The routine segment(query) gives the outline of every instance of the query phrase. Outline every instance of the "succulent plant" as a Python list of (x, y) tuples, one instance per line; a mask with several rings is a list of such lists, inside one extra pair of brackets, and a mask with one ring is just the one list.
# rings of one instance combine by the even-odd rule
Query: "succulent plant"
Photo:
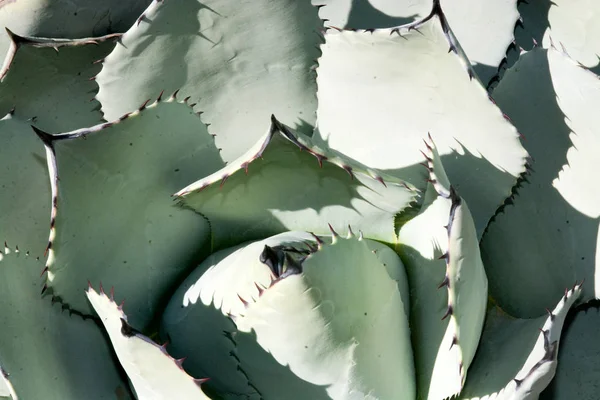
[(598, 21), (600, 6), (588, 1), (546, 1), (352, 0), (155, 0), (116, 2), (0, 0), (0, 21), (7, 27), (0, 48), (6, 54), (0, 77), (0, 239), (5, 241), (0, 256), (0, 398), (5, 399), (509, 399), (592, 399), (599, 376), (597, 258), (600, 193), (594, 184), (600, 146), (596, 109), (600, 104)]

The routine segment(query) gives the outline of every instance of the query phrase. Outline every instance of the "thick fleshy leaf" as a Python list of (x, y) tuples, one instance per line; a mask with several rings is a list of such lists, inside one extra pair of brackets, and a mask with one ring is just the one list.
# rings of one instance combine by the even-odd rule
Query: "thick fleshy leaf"
[(561, 294), (564, 287), (577, 280), (585, 280), (582, 302), (600, 296), (600, 275), (597, 270), (600, 253), (598, 249), (598, 231), (600, 212), (600, 192), (595, 184), (595, 174), (600, 168), (600, 163), (597, 155), (600, 148), (598, 129), (600, 117), (597, 111), (600, 106), (600, 82), (597, 76), (582, 68), (556, 50), (543, 50), (538, 48), (521, 56), (519, 62), (509, 70), (494, 92), (497, 103), (510, 117), (527, 139), (525, 144), (533, 159), (532, 172), (518, 190), (516, 196), (491, 223), (481, 242), (482, 255), (490, 281), (491, 294), (502, 308), (511, 315), (519, 317), (535, 317), (543, 314), (545, 307)]
[(423, 187), (422, 170), (418, 164), (425, 160), (420, 152), (423, 140), (429, 131), (436, 142), (450, 179), (470, 205), (478, 233), (482, 232), (488, 221), (510, 192), (518, 177), (523, 171), (527, 154), (520, 144), (516, 130), (489, 99), (486, 91), (476, 79), (472, 79), (472, 70), (448, 26), (440, 9), (436, 8), (430, 18), (400, 28), (358, 32), (348, 31), (337, 32), (331, 29), (326, 34), (318, 69), (318, 128), (313, 139), (326, 141), (327, 145), (373, 168), (377, 168)]
[[(486, 84), (496, 73), (513, 39), (513, 32), (519, 16), (517, 9), (517, 0), (499, 0), (482, 2), (475, 0), (441, 0), (441, 6), (447, 16), (449, 23), (474, 67), (480, 79)], [(425, 17), (430, 13), (434, 1), (430, 0), (405, 1), (393, 0), (313, 0), (314, 3), (323, 4), (319, 14), (326, 21), (326, 25), (349, 29), (361, 29), (388, 28), (406, 24)]]
[(600, 344), (598, 340), (598, 333), (600, 329), (600, 312), (596, 305), (585, 306), (565, 322), (565, 326), (558, 356), (558, 365), (556, 371), (556, 375), (554, 379), (540, 397), (543, 400), (554, 400), (570, 398), (584, 400), (592, 400), (597, 397), (598, 389), (598, 377), (600, 373)]
[(182, 367), (183, 359), (177, 360), (169, 356), (164, 347), (156, 344), (149, 338), (143, 335), (128, 323), (127, 315), (123, 311), (123, 307), (116, 304), (112, 293), (108, 297), (101, 288), (99, 294), (90, 286), (86, 293), (89, 300), (102, 322), (110, 338), (118, 358), (129, 378), (136, 393), (137, 398), (147, 400), (188, 399), (210, 399), (204, 393), (200, 386), (202, 379), (194, 379), (185, 372)]
[(92, 79), (100, 70), (100, 65), (93, 63), (106, 56), (114, 46), (114, 41), (119, 35), (113, 35), (75, 40), (57, 39), (43, 39), (18, 36), (8, 31), (12, 43), (0, 73), (0, 113), (6, 113), (13, 108), (16, 116), (31, 121), (42, 129), (53, 131), (68, 130), (89, 126), (102, 122), (102, 114), (99, 109), (101, 105), (95, 100), (91, 101), (99, 86)]
[(12, 246), (18, 244), (38, 254), (42, 254), (48, 238), (50, 215), (50, 204), (51, 194), (48, 175), (45, 165), (45, 156), (44, 147), (28, 124), (9, 114), (0, 120), (0, 243), (5, 242)]
[[(90, 79), (100, 71), (100, 65), (93, 63), (106, 56), (114, 46), (115, 35), (77, 40), (44, 39), (21, 37), (8, 31), (11, 41), (11, 46), (0, 72), (0, 114), (4, 114), (13, 109), (15, 115), (25, 120), (29, 120), (42, 129), (51, 131), (70, 130), (103, 122), (97, 101), (90, 101), (99, 86)], [(0, 13), (3, 8), (0, 2)]]
[(89, 398), (91, 394), (97, 399), (130, 399), (128, 387), (121, 379), (111, 356), (111, 350), (98, 325), (77, 315), (70, 315), (60, 304), (51, 302), (49, 298), (41, 298), (39, 290), (39, 274), (44, 264), (32, 254), (28, 255), (24, 248), (19, 252), (6, 248), (0, 254), (0, 363), (3, 374), (8, 376), (19, 399), (38, 399), (57, 400)]
[[(307, 399), (352, 398), (389, 399), (401, 392), (409, 399), (415, 396), (413, 362), (407, 311), (408, 296), (406, 279), (402, 263), (392, 250), (376, 242), (356, 238), (351, 234), (345, 240), (334, 232), (330, 244), (306, 234), (290, 232), (219, 254), (199, 268), (180, 289), (167, 309), (163, 323), (173, 343), (180, 347), (193, 349), (196, 362), (207, 346), (204, 336), (196, 336), (200, 326), (213, 330), (212, 336), (222, 335), (222, 323), (215, 326), (211, 321), (217, 317), (206, 309), (215, 308), (234, 319), (237, 330), (229, 328), (223, 343), (227, 341), (233, 355), (228, 371), (205, 360), (199, 367), (206, 370), (226, 387), (237, 380), (241, 385), (229, 391), (243, 391), (243, 385), (265, 398)], [(244, 373), (245, 382), (239, 378), (238, 365)]]
[(401, 180), (381, 174), (332, 151), (314, 147), (309, 138), (299, 133), (294, 133), (272, 117), (270, 130), (240, 158), (230, 163), (223, 169), (181, 190), (177, 194), (185, 205), (198, 211), (210, 220), (214, 243), (218, 248), (238, 244), (242, 241), (262, 238), (290, 230), (303, 230), (326, 234), (328, 223), (338, 230), (350, 225), (357, 230), (362, 230), (367, 237), (391, 243), (395, 243), (394, 222), (395, 215), (405, 209), (415, 197), (415, 192)]
[(101, 281), (108, 286), (117, 284), (127, 290), (131, 318), (137, 326), (144, 327), (149, 323), (166, 292), (199, 257), (204, 257), (210, 234), (208, 222), (200, 216), (176, 206), (170, 196), (175, 189), (191, 181), (194, 176), (209, 174), (222, 166), (213, 138), (190, 107), (172, 97), (166, 101), (158, 101), (116, 121), (53, 136), (37, 131), (47, 145), (48, 163), (52, 176), (54, 204), (49, 250), (47, 284), (54, 292), (77, 311), (88, 312), (90, 307), (80, 295), (89, 280)]
[(400, 251), (408, 274), (411, 291), (411, 327), (414, 346), (419, 396), (424, 399), (445, 399), (460, 393), (469, 367), (476, 351), (483, 325), (487, 298), (487, 280), (481, 260), (474, 223), (466, 203), (457, 193), (455, 188), (451, 185), (441, 165), (437, 151), (428, 142), (426, 154), (431, 183), (421, 213), (402, 226), (399, 232)]
[(519, 43), (530, 44), (534, 41), (546, 48), (555, 47), (565, 52), (572, 58), (586, 67), (597, 69), (599, 64), (600, 46), (600, 26), (597, 22), (600, 17), (600, 5), (597, 1), (589, 0), (572, 1), (568, 0), (537, 0), (530, 2), (524, 2), (519, 7), (523, 14), (523, 31), (518, 37)]
[(318, 46), (322, 40), (318, 31), (322, 26), (317, 10), (308, 0), (189, 0), (167, 1), (154, 0), (137, 23), (123, 37), (120, 43), (106, 59), (97, 80), (101, 88), (98, 95), (105, 117), (110, 120), (135, 109), (141, 102), (164, 89), (167, 93), (178, 89), (183, 97), (190, 96), (197, 110), (204, 112), (202, 119), (210, 125), (210, 132), (217, 135), (216, 143), (225, 161), (231, 161), (243, 154), (263, 133), (263, 123), (273, 112), (290, 126), (314, 125), (316, 105), (315, 75), (311, 67), (319, 56)]
[[(127, 30), (148, 4), (151, 0), (105, 0), (101, 1), (93, 0), (8, 0), (0, 2), (0, 27), (6, 27), (19, 35), (43, 37), (64, 38), (80, 38), (104, 35)], [(0, 54), (5, 55), (11, 41), (6, 37), (0, 36)]]
[[(497, 306), (489, 309), (479, 349), (469, 371), (469, 377), (461, 398), (467, 399), (528, 400), (537, 400), (539, 395), (548, 385), (553, 378), (556, 371), (562, 328), (568, 312), (581, 293), (581, 286), (576, 284), (573, 289), (566, 291), (550, 314), (536, 319), (515, 319), (502, 312)], [(573, 397), (571, 392), (566, 398), (575, 398), (580, 399), (583, 397)]]

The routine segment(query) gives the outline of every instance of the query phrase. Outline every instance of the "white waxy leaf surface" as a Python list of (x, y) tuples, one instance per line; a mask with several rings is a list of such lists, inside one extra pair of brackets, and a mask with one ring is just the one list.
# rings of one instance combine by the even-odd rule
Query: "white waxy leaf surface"
[(523, 172), (527, 154), (520, 143), (517, 131), (503, 116), (501, 111), (489, 100), (487, 92), (476, 79), (470, 79), (470, 70), (451, 32), (443, 32), (447, 27), (437, 14), (419, 24), (417, 29), (401, 28), (397, 30), (383, 29), (372, 32), (327, 31), (317, 72), (318, 94), (318, 127), (313, 138), (317, 144), (319, 139), (332, 148), (360, 162), (411, 182), (424, 188), (423, 170), (419, 163), (423, 161), (422, 140), (430, 133), (436, 142), (447, 172), (454, 185), (469, 203), (478, 233), (481, 234), (488, 221), (509, 194), (519, 175)]
[(116, 304), (113, 298), (105, 294), (102, 290), (98, 293), (91, 286), (86, 293), (89, 300), (102, 322), (109, 336), (118, 358), (132, 384), (138, 399), (149, 400), (191, 399), (200, 400), (209, 400), (200, 387), (202, 380), (193, 378), (185, 372), (180, 364), (183, 360), (176, 360), (169, 356), (165, 349), (137, 331), (128, 324), (126, 315), (120, 306)]
[(581, 301), (600, 297), (600, 275), (597, 270), (600, 259), (598, 232), (600, 212), (600, 191), (595, 181), (600, 165), (598, 154), (600, 143), (598, 128), (600, 124), (600, 81), (596, 75), (581, 67), (557, 50), (537, 48), (523, 55), (517, 64), (509, 70), (494, 92), (498, 104), (507, 113), (526, 138), (524, 142), (533, 159), (531, 172), (518, 189), (512, 205), (507, 205), (490, 225), (481, 242), (482, 255), (490, 281), (491, 294), (502, 308), (511, 315), (519, 317), (535, 317), (543, 314), (545, 309), (572, 282), (585, 279)]

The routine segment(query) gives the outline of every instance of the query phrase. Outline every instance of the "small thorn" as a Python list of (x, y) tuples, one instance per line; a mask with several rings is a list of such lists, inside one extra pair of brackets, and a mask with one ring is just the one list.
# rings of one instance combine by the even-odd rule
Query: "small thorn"
[(183, 369), (183, 363), (186, 359), (188, 357), (183, 357), (179, 359), (175, 359), (174, 361), (179, 368)]
[(454, 346), (458, 344), (458, 340), (456, 336), (453, 336), (451, 344), (449, 350), (451, 350)]
[(159, 102), (162, 100), (162, 97), (164, 93), (164, 88), (160, 93), (156, 101)]
[(257, 283), (256, 282), (254, 283), (258, 291), (259, 295), (259, 298), (265, 290), (265, 288), (264, 288)]
[(350, 239), (354, 237), (355, 236), (350, 225), (348, 225), (348, 233), (347, 238)]
[(444, 253), (440, 256), (437, 258), (440, 260), (445, 259), (443, 260), (448, 260), (449, 258), (449, 256), (447, 252)]
[(238, 297), (245, 307), (246, 307), (250, 304), (238, 294), (237, 295)]
[(546, 309), (546, 310), (549, 315), (551, 321), (553, 321), (555, 317), (551, 310), (547, 308)]
[(453, 309), (451, 305), (449, 305), (444, 315), (441, 319), (441, 320), (445, 320), (448, 316), (452, 315), (453, 311)]
[(376, 179), (375, 180), (379, 181), (382, 184), (387, 188), (387, 186), (382, 177), (378, 176), (374, 178)]
[(201, 385), (211, 380), (209, 379), (211, 378), (203, 378), (199, 379), (194, 379), (194, 382), (199, 385)]
[(318, 243), (319, 247), (324, 244), (324, 241), (318, 237), (318, 236), (311, 232), (310, 233), (314, 238), (317, 243)]
[(226, 175), (222, 177), (221, 182), (219, 187), (222, 188), (229, 176), (227, 175)]
[(449, 277), (446, 275), (443, 280), (438, 286), (437, 288), (439, 289), (445, 286), (449, 287)]
[(331, 225), (331, 224), (328, 223), (328, 226), (331, 232), (333, 238), (335, 238), (339, 237), (338, 233), (335, 231)]

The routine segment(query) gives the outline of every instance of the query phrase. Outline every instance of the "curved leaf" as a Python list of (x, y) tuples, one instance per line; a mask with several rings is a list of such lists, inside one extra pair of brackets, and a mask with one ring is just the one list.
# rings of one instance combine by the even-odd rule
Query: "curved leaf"
[[(62, 38), (80, 38), (104, 35), (117, 32), (122, 32), (128, 29), (151, 0), (104, 0), (100, 2), (95, 0), (8, 0), (0, 2), (0, 26), (8, 28), (19, 35), (28, 36)], [(0, 35), (0, 54), (5, 54), (10, 44), (9, 38)]]
[(18, 243), (38, 255), (42, 254), (48, 238), (50, 214), (51, 210), (50, 203), (51, 195), (48, 174), (45, 167), (45, 154), (43, 145), (32, 131), (29, 125), (16, 118), (11, 113), (0, 119), (0, 193), (0, 243), (7, 242), (13, 246)]
[(354, 32), (350, 31), (334, 32), (330, 29), (326, 34), (318, 69), (318, 127), (314, 137), (325, 142), (334, 149), (365, 164), (406, 180), (423, 188), (422, 171), (418, 164), (425, 160), (420, 152), (423, 138), (430, 132), (437, 144), (449, 177), (461, 194), (469, 202), (479, 235), (497, 208), (510, 194), (510, 190), (524, 169), (527, 154), (520, 144), (516, 130), (489, 99), (485, 90), (477, 80), (472, 80), (473, 73), (445, 20), (445, 16), (438, 6), (428, 18), (413, 24), (394, 29)]
[(110, 35), (102, 37), (75, 40), (43, 39), (17, 36), (8, 30), (11, 41), (11, 47), (5, 59), (0, 75), (0, 113), (5, 113), (14, 108), (16, 116), (26, 120), (30, 120), (43, 130), (70, 130), (103, 122), (98, 101), (90, 101), (97, 89), (97, 84), (92, 81), (94, 75), (100, 70), (100, 66), (94, 62), (106, 56), (114, 46), (113, 41), (119, 35)]
[(600, 368), (598, 355), (600, 351), (598, 341), (598, 332), (600, 328), (600, 314), (596, 304), (590, 304), (574, 312), (573, 318), (567, 319), (558, 355), (558, 363), (554, 379), (540, 397), (544, 400), (567, 398), (574, 398), (584, 400), (592, 400), (597, 394), (597, 385)]
[(85, 320), (62, 309), (60, 304), (52, 304), (48, 298), (41, 298), (39, 292), (39, 273), (44, 265), (32, 255), (27, 255), (23, 248), (20, 253), (6, 247), (0, 256), (0, 363), (2, 372), (7, 375), (20, 399), (40, 399), (57, 400), (87, 398), (92, 394), (96, 398), (129, 399), (127, 384), (122, 381), (112, 359), (110, 349), (98, 326), (92, 320)]
[(258, 239), (289, 230), (305, 230), (324, 234), (328, 223), (338, 230), (349, 225), (364, 232), (365, 236), (391, 243), (395, 242), (394, 215), (407, 208), (417, 193), (401, 180), (383, 175), (332, 151), (315, 147), (307, 136), (293, 132), (273, 118), (268, 133), (264, 136), (242, 156), (219, 171), (177, 192), (183, 203), (206, 216), (211, 222), (214, 243), (218, 248), (238, 244), (243, 240)]
[(411, 292), (411, 325), (415, 354), (418, 390), (423, 399), (445, 399), (460, 393), (479, 342), (484, 320), (487, 297), (487, 280), (481, 260), (473, 221), (467, 205), (449, 182), (439, 159), (439, 155), (431, 142), (427, 144), (427, 165), (432, 183), (428, 190), (425, 203), (417, 216), (402, 226), (399, 232), (400, 251), (407, 270)]
[[(519, 16), (516, 0), (500, 0), (483, 2), (470, 0), (440, 0), (441, 6), (447, 16), (449, 23), (470, 60), (479, 77), (486, 85), (496, 73), (513, 39), (513, 32)], [(360, 29), (389, 28), (409, 23), (427, 16), (434, 4), (433, 0), (404, 1), (392, 0), (321, 0), (322, 7), (319, 14), (325, 21), (327, 25), (347, 29)]]
[[(310, 236), (292, 232), (247, 245), (217, 262), (185, 293), (182, 310), (180, 291), (167, 311), (166, 322), (174, 342), (191, 339), (187, 326), (212, 326), (209, 320), (200, 320), (197, 315), (208, 315), (201, 309), (211, 305), (233, 318), (238, 331), (228, 335), (235, 348), (234, 357), (257, 392), (265, 398), (316, 399), (356, 397), (374, 399), (392, 398), (400, 391), (409, 398), (414, 397), (414, 372), (406, 310), (407, 294), (399, 291), (407, 286), (402, 264), (392, 250), (379, 244), (350, 236), (345, 240), (334, 232), (330, 245), (317, 238), (307, 243)], [(204, 341), (195, 339), (195, 349), (198, 355), (203, 353)], [(381, 373), (381, 365), (387, 371), (392, 373)], [(172, 325), (177, 320), (177, 329)]]
[(141, 334), (129, 325), (127, 318), (121, 307), (115, 303), (112, 292), (109, 298), (101, 288), (99, 294), (90, 286), (86, 293), (89, 300), (99, 316), (109, 335), (120, 362), (129, 377), (136, 392), (137, 398), (147, 400), (163, 400), (175, 398), (182, 399), (209, 399), (199, 387), (205, 380), (192, 378), (182, 368), (183, 360), (176, 360), (170, 357), (164, 347), (157, 345), (149, 338)]
[(490, 281), (491, 294), (502, 308), (511, 315), (519, 317), (534, 317), (543, 314), (546, 306), (554, 301), (572, 281), (585, 279), (581, 301), (599, 297), (600, 277), (596, 270), (600, 254), (598, 250), (598, 231), (600, 212), (600, 192), (595, 184), (595, 173), (600, 167), (597, 156), (600, 145), (596, 129), (600, 121), (597, 110), (600, 105), (600, 82), (597, 76), (582, 68), (555, 50), (543, 50), (538, 48), (521, 56), (519, 62), (509, 70), (494, 92), (495, 99), (527, 139), (525, 144), (533, 159), (532, 172), (522, 184), (514, 198), (490, 225), (481, 242), (482, 255)]
[(130, 293), (131, 318), (137, 326), (145, 327), (150, 321), (167, 290), (206, 250), (210, 233), (208, 222), (200, 216), (176, 206), (170, 196), (176, 188), (190, 181), (197, 174), (207, 175), (222, 166), (213, 138), (190, 107), (171, 98), (166, 101), (158, 101), (116, 121), (53, 136), (37, 131), (47, 145), (49, 157), (48, 163), (52, 175), (54, 208), (47, 266), (47, 285), (72, 308), (87, 313), (90, 308), (80, 295), (88, 280), (100, 281), (108, 285), (118, 284)]
[(557, 305), (548, 315), (534, 319), (515, 319), (505, 314), (497, 307), (491, 308), (488, 313), (480, 347), (471, 367), (466, 386), (460, 397), (466, 399), (486, 399), (509, 400), (517, 399), (530, 400), (538, 399), (539, 394), (543, 391), (553, 378), (557, 367), (557, 358), (563, 325), (568, 312), (581, 293), (581, 285), (575, 285), (573, 289), (565, 291)]
[(311, 68), (319, 55), (318, 44), (322, 41), (317, 31), (323, 26), (309, 0), (209, 0), (200, 2), (196, 0), (163, 1), (154, 0), (140, 19), (123, 37), (120, 44), (106, 59), (97, 80), (100, 86), (98, 95), (105, 117), (110, 120), (135, 109), (146, 99), (163, 90), (169, 93), (178, 89), (183, 97), (190, 96), (197, 109), (204, 112), (203, 120), (209, 124), (225, 161), (234, 160), (246, 151), (264, 132), (255, 129), (274, 112), (286, 123), (297, 127), (314, 123), (316, 107), (314, 73)]

